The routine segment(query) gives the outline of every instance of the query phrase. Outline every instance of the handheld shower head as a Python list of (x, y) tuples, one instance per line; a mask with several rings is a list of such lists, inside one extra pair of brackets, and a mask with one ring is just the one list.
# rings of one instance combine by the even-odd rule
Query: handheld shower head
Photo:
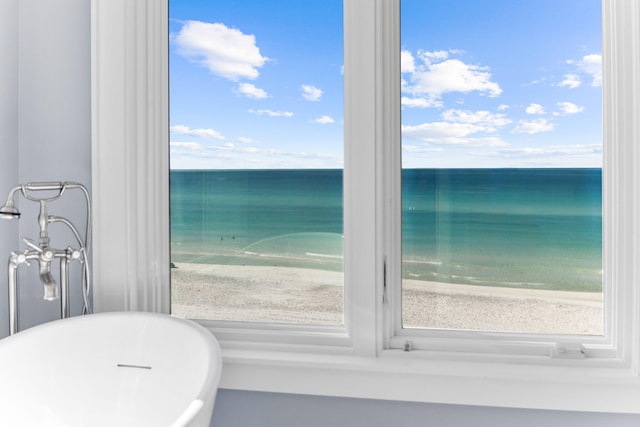
[(21, 214), (13, 204), (13, 203), (9, 204), (5, 204), (1, 209), (0, 207), (0, 218), (3, 219), (20, 219), (18, 218), (22, 215)]
[(6, 201), (5, 205), (0, 208), (0, 219), (19, 219), (20, 213), (15, 206), (14, 201), (14, 196), (16, 192), (22, 188), (19, 185), (10, 191)]
[[(87, 189), (80, 184), (73, 182), (31, 182), (15, 186), (9, 193), (5, 205), (0, 208), (0, 219), (18, 219), (21, 215), (15, 206), (14, 197), (16, 192), (20, 191), (25, 198), (29, 200), (42, 203), (49, 202), (59, 199), (63, 194), (67, 188), (79, 188), (83, 190), (88, 199)], [(37, 197), (31, 193), (41, 191), (50, 192), (43, 197)], [(52, 191), (56, 193), (51, 194)]]

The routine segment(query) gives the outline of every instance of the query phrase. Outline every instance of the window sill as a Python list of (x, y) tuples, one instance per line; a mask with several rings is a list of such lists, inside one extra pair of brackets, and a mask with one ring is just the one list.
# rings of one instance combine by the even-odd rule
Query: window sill
[(554, 410), (640, 414), (640, 378), (625, 368), (600, 367), (595, 360), (559, 361), (551, 366), (544, 366), (522, 358), (508, 360), (487, 358), (472, 360), (454, 360), (449, 356), (416, 351), (408, 353), (396, 350), (384, 350), (378, 358), (372, 358), (350, 355), (253, 350), (223, 348), (224, 364), (220, 388), (283, 393), (448, 404)]

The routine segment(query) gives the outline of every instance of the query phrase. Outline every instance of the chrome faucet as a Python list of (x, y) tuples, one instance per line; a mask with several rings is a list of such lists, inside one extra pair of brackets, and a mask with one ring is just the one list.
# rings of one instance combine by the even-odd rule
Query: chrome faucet
[[(48, 247), (48, 242), (45, 244), (41, 242), (41, 246), (36, 245), (34, 241), (24, 238), (23, 242), (32, 249), (24, 251), (24, 261), (34, 259), (39, 262), (39, 276), (44, 286), (44, 299), (51, 301), (59, 298), (58, 287), (51, 273), (51, 261), (56, 257), (60, 257), (63, 255), (60, 251), (52, 249)], [(18, 262), (14, 252), (10, 258), (10, 262)]]
[[(19, 190), (26, 199), (40, 203), (38, 219), (39, 229), (39, 244), (30, 239), (24, 238), (23, 241), (28, 248), (20, 253), (12, 252), (9, 258), (8, 272), (9, 286), (9, 318), (10, 333), (14, 334), (18, 330), (17, 295), (17, 270), (19, 265), (24, 264), (30, 265), (30, 261), (35, 260), (39, 265), (39, 276), (44, 288), (43, 298), (49, 302), (61, 298), (61, 317), (65, 318), (70, 316), (69, 295), (69, 264), (73, 261), (80, 261), (83, 265), (82, 286), (84, 305), (81, 313), (85, 314), (91, 311), (89, 302), (90, 274), (88, 263), (88, 253), (90, 222), (90, 202), (88, 192), (83, 185), (71, 182), (45, 182), (24, 184), (14, 187), (9, 193), (6, 204), (0, 210), (0, 218), (9, 219), (18, 219), (21, 215), (15, 206), (14, 197)], [(62, 217), (48, 215), (47, 208), (47, 203), (59, 199), (67, 189), (76, 189), (83, 191), (87, 205), (87, 217), (85, 238), (81, 239), (79, 234), (71, 222)], [(70, 228), (77, 240), (81, 248), (75, 249), (69, 247), (63, 250), (50, 247), (50, 240), (48, 230), (48, 225), (55, 222), (61, 222)], [(60, 284), (61, 292), (51, 272), (51, 263), (57, 257), (60, 261)], [(37, 198), (29, 193), (35, 191), (57, 191), (52, 197)]]

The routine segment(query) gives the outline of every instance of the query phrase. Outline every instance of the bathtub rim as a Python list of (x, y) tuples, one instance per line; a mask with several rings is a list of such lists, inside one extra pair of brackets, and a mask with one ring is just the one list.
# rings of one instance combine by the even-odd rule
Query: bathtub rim
[(92, 322), (96, 319), (103, 321), (110, 318), (117, 319), (127, 318), (146, 319), (159, 319), (163, 322), (171, 322), (188, 328), (197, 334), (205, 343), (208, 353), (207, 358), (211, 361), (203, 375), (204, 379), (198, 392), (192, 396), (189, 403), (170, 425), (174, 427), (181, 427), (186, 426), (200, 418), (207, 420), (211, 418), (217, 392), (220, 383), (222, 367), (222, 352), (218, 341), (212, 333), (201, 325), (194, 321), (174, 315), (153, 312), (135, 311), (111, 311), (72, 317), (50, 321), (28, 328), (10, 336), (0, 339), (0, 351), (6, 351), (7, 347), (19, 346), (22, 341), (32, 340), (33, 335), (42, 334), (51, 329), (67, 327), (64, 325)]

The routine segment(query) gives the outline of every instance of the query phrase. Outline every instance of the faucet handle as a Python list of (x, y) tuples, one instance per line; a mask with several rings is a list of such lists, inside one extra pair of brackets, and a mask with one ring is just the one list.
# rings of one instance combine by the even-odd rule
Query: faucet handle
[(15, 265), (23, 264), (23, 263), (28, 265), (30, 267), (30, 263), (27, 259), (27, 254), (28, 250), (23, 253), (19, 253), (13, 252), (11, 253), (10, 262), (11, 262)]
[(66, 256), (69, 261), (76, 260), (81, 263), (85, 262), (83, 260), (81, 251), (73, 248), (69, 245), (66, 250)]
[(43, 249), (36, 244), (33, 240), (27, 238), (23, 238), (24, 243), (29, 247), (35, 250), (40, 253), (44, 252), (43, 251)]

